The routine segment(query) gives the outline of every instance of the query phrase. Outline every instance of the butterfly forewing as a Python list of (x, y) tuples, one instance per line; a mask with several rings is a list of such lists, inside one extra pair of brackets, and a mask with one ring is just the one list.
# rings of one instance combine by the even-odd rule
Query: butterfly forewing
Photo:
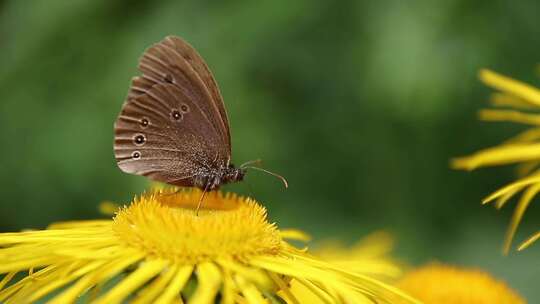
[[(207, 66), (200, 56), (191, 47), (192, 53), (189, 62), (178, 50), (183, 47), (175, 45), (183, 40), (177, 37), (168, 37), (161, 42), (154, 45), (145, 51), (139, 63), (139, 68), (143, 74), (138, 82), (142, 85), (130, 90), (129, 96), (136, 92), (131, 92), (141, 88), (146, 89), (154, 83), (171, 83), (186, 91), (190, 98), (200, 101), (198, 104), (209, 118), (214, 127), (230, 151), (230, 141), (229, 128), (226, 114), (219, 90), (209, 71), (201, 66)], [(205, 75), (199, 75), (198, 71), (203, 72), (204, 70), (208, 71)], [(214, 100), (215, 93), (219, 96), (219, 100)], [(203, 80), (207, 78), (208, 84)]]
[(220, 112), (221, 118), (223, 119), (227, 134), (229, 148), (230, 146), (230, 135), (228, 118), (219, 88), (211, 72), (207, 65), (198, 53), (190, 44), (178, 37), (170, 36), (164, 39), (163, 43), (173, 48), (182, 55), (182, 56), (192, 67), (202, 80), (209, 91)]
[(195, 51), (191, 48), (192, 52), (178, 50), (188, 45), (179, 38), (168, 38), (146, 50), (138, 65), (143, 75), (134, 78), (126, 100), (115, 124), (115, 154), (119, 167), (125, 172), (148, 176), (155, 180), (177, 185), (193, 186), (193, 177), (216, 171), (229, 163), (230, 157), (230, 142), (228, 122), (219, 91), (206, 65)]

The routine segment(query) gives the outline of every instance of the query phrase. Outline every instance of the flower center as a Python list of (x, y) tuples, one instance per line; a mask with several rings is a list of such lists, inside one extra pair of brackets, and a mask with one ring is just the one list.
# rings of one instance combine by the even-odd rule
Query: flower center
[(203, 207), (197, 216), (195, 209), (201, 196), (201, 190), (188, 190), (175, 193), (168, 191), (146, 194), (134, 200), (131, 205), (120, 211), (114, 219), (113, 230), (120, 240), (151, 255), (184, 263), (196, 263), (207, 260), (213, 260), (221, 258), (229, 258), (244, 259), (251, 256), (269, 254), (273, 255), (279, 252), (282, 241), (277, 227), (267, 221), (266, 209), (250, 198), (241, 197), (231, 193), (224, 194), (220, 192), (207, 193), (203, 202)]

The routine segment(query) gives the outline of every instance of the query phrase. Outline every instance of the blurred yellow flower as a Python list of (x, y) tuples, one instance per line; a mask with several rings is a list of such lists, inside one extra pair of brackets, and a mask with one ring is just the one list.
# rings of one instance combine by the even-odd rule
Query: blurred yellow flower
[(194, 209), (200, 196), (199, 190), (177, 192), (164, 190), (143, 195), (119, 211), (113, 220), (78, 221), (53, 224), (47, 230), (0, 234), (0, 274), (5, 274), (0, 281), (0, 303), (26, 303), (44, 299), (51, 303), (71, 303), (82, 297), (92, 303), (182, 303), (187, 300), (191, 303), (304, 303), (291, 292), (290, 281), (295, 280), (305, 286), (326, 303), (362, 303), (367, 299), (372, 303), (379, 303), (395, 297), (414, 303), (396, 288), (371, 277), (326, 262), (290, 245), (285, 239), (304, 239), (304, 233), (294, 230), (281, 230), (267, 220), (266, 209), (251, 199), (218, 192), (209, 193), (205, 198), (204, 209), (196, 215)]
[[(518, 169), (520, 179), (496, 191), (484, 199), (483, 203), (495, 202), (497, 208), (502, 208), (509, 199), (521, 192), (521, 196), (516, 207), (507, 232), (503, 252), (508, 253), (514, 236), (525, 211), (534, 197), (540, 190), (540, 114), (531, 112), (540, 109), (540, 89), (519, 81), (503, 76), (489, 70), (481, 70), (480, 79), (487, 85), (500, 91), (494, 94), (490, 101), (496, 107), (504, 107), (508, 109), (487, 109), (480, 111), (479, 115), (482, 120), (491, 121), (506, 121), (524, 124), (532, 127), (497, 146), (479, 151), (469, 156), (459, 158), (452, 160), (452, 167), (457, 169), (472, 170), (480, 167), (510, 164), (519, 164)], [(540, 237), (540, 231), (520, 246), (519, 250), (523, 249)]]
[(397, 284), (399, 288), (420, 300), (425, 304), (523, 304), (527, 302), (504, 283), (497, 280), (487, 273), (480, 270), (459, 268), (437, 264), (431, 264), (410, 272), (403, 277)]

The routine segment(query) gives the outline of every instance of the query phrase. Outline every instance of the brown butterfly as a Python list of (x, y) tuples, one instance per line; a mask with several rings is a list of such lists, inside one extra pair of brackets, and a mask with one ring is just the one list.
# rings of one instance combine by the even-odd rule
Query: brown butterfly
[(115, 133), (114, 150), (117, 163), (121, 170), (128, 173), (146, 176), (153, 180), (177, 186), (196, 187), (202, 189), (203, 193), (217, 189), (223, 184), (242, 181), (248, 168), (264, 171), (281, 179), (287, 188), (287, 182), (283, 177), (253, 165), (259, 161), (249, 161), (237, 168), (231, 162), (231, 143), (229, 123), (223, 100), (215, 80), (207, 65), (193, 47), (179, 37), (169, 36), (147, 49), (140, 60), (138, 68), (143, 74), (133, 78), (128, 94), (121, 111), (115, 123)]

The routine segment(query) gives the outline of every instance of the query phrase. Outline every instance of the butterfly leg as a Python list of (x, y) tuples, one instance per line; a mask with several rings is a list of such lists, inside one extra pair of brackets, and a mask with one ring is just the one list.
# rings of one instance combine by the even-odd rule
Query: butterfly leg
[(199, 215), (199, 211), (202, 205), (202, 203), (207, 192), (210, 184), (208, 183), (207, 183), (204, 188), (200, 198), (198, 202), (198, 204), (196, 209), (196, 213), (197, 217)]

